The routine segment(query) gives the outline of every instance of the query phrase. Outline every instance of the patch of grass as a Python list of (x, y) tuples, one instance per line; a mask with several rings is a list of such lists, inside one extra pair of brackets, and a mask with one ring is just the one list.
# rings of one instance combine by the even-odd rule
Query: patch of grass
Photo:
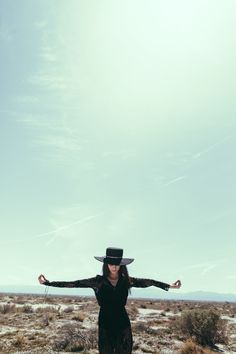
[(205, 348), (195, 343), (192, 339), (188, 339), (182, 346), (179, 351), (179, 354), (214, 354), (214, 352), (209, 349)]
[(71, 319), (75, 321), (82, 322), (85, 320), (86, 316), (84, 313), (80, 312), (78, 313), (71, 318)]
[(13, 343), (15, 347), (16, 346), (17, 348), (21, 348), (24, 347), (25, 343), (26, 345), (26, 340), (25, 336), (21, 333), (17, 334), (15, 339)]

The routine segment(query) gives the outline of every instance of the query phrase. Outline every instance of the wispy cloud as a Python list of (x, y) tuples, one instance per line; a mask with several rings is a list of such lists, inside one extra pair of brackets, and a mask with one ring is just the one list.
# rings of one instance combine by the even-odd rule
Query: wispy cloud
[(57, 56), (55, 52), (52, 47), (47, 46), (46, 48), (46, 46), (41, 48), (41, 52), (40, 55), (43, 60), (49, 62), (55, 63), (57, 60)]
[(202, 271), (202, 275), (204, 275), (208, 273), (212, 270), (216, 268), (217, 266), (217, 264), (209, 264), (208, 266), (204, 267), (204, 269)]
[(54, 135), (45, 136), (38, 139), (37, 142), (41, 144), (42, 145), (50, 146), (55, 149), (62, 151), (63, 150), (64, 151), (73, 152), (73, 151), (77, 152), (81, 150), (81, 147), (79, 142), (77, 138), (65, 135), (66, 136), (60, 135), (62, 136), (58, 135), (54, 134)]
[(193, 155), (193, 159), (197, 159), (201, 157), (209, 152), (214, 149), (221, 145), (227, 141), (230, 140), (231, 136), (227, 136), (222, 139), (221, 139), (215, 143), (210, 145), (204, 149), (198, 152)]
[(196, 264), (190, 265), (186, 267), (185, 266), (185, 270), (199, 270), (199, 274), (201, 275), (205, 275), (210, 272), (214, 269), (218, 267), (221, 264), (227, 261), (226, 259), (219, 259), (221, 260), (213, 261), (209, 261)]
[(95, 214), (82, 218), (78, 219), (73, 222), (66, 224), (63, 225), (52, 230), (42, 233), (34, 235), (30, 237), (18, 239), (8, 240), (9, 241), (2, 240), (4, 241), (0, 243), (3, 245), (21, 244), (27, 242), (34, 242), (38, 239), (44, 239), (46, 240), (45, 244), (48, 245), (55, 241), (58, 238), (63, 237), (67, 237), (69, 235), (63, 236), (62, 236), (61, 231), (66, 231), (76, 225), (81, 225), (89, 222), (103, 215), (104, 213), (105, 212), (101, 212), (96, 214)]
[(165, 187), (170, 186), (168, 185), (174, 184), (183, 180), (187, 178), (187, 176), (181, 176), (177, 177), (173, 179), (170, 180), (163, 185)]
[[(103, 212), (96, 214), (80, 219), (77, 220), (73, 222), (62, 226), (54, 230), (49, 231), (44, 233), (39, 234), (32, 237), (34, 239), (45, 237), (51, 235), (55, 235), (62, 231), (66, 230), (76, 225), (85, 223), (100, 216), (104, 214)], [(50, 242), (59, 236), (57, 236), (52, 239), (50, 239), (46, 242), (48, 243), (52, 243)]]
[(68, 86), (66, 78), (62, 75), (56, 72), (46, 72), (46, 71), (31, 76), (29, 79), (29, 83), (36, 85), (48, 90), (60, 91), (65, 90), (69, 87)]

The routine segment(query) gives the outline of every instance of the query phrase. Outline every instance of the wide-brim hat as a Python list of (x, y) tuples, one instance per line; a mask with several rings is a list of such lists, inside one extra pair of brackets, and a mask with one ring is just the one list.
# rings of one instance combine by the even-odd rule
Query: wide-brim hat
[(123, 258), (123, 249), (119, 248), (110, 247), (106, 249), (106, 255), (102, 257), (95, 256), (94, 258), (99, 261), (107, 264), (120, 265), (127, 265), (133, 262), (135, 260), (132, 258)]

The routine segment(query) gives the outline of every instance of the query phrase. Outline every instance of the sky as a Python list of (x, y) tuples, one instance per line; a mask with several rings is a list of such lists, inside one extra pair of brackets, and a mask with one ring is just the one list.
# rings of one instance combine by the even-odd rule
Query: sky
[[(235, 75), (236, 49), (236, 0), (119, 0), (74, 0), (8, 1), (0, 0), (0, 87), (0, 162), (1, 166), (0, 195), (1, 222), (0, 227), (0, 289), (7, 285), (35, 285), (39, 274), (43, 273), (50, 280), (72, 280), (90, 277), (101, 273), (101, 264), (93, 256), (103, 256), (107, 246), (124, 248), (124, 257), (136, 258), (128, 269), (131, 276), (156, 279), (169, 283), (181, 278), (183, 285), (179, 292), (207, 291), (236, 294), (235, 230), (236, 226), (236, 167), (235, 162), (236, 140), (236, 79)], [(161, 289), (154, 289), (157, 296)]]

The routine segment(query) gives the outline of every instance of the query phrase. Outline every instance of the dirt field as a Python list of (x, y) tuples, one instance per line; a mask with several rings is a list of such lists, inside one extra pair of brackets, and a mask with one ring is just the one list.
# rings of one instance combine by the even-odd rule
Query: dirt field
[[(97, 354), (97, 318), (99, 309), (94, 297), (78, 297), (47, 295), (49, 296), (10, 294), (0, 294), (0, 353), (25, 353), (63, 353), (76, 352)], [(127, 305), (127, 309), (132, 323), (134, 343), (133, 354), (147, 353), (164, 354), (179, 353), (194, 353), (198, 354), (219, 352), (224, 353), (236, 353), (236, 303), (191, 302), (185, 301), (142, 300), (130, 299)], [(197, 308), (204, 309), (212, 308), (218, 310), (227, 330), (227, 342), (219, 344), (212, 350), (199, 348), (194, 351), (184, 351), (183, 347), (187, 348), (187, 338), (178, 332), (178, 320), (186, 310), (193, 310)]]

